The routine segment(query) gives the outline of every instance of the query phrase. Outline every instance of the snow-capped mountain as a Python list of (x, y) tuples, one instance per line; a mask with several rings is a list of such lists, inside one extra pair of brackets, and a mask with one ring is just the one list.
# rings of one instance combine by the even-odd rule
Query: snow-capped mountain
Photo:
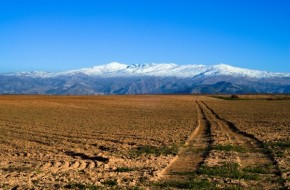
[(209, 66), (203, 65), (179, 65), (171, 63), (161, 64), (151, 63), (153, 64), (136, 64), (128, 65), (114, 62), (105, 65), (97, 66), (90, 68), (85, 68), (55, 73), (38, 71), (28, 72), (22, 72), (6, 74), (0, 74), (0, 94), (121, 94), (164, 93), (290, 93), (290, 73), (278, 73), (247, 69), (235, 67), (229, 65), (221, 64)]
[(258, 78), (281, 77), (290, 77), (290, 73), (277, 73), (255, 70), (246, 69), (235, 67), (228, 65), (224, 64), (220, 64), (211, 66), (201, 65), (178, 65), (173, 63), (169, 63), (158, 64), (154, 63), (150, 64), (134, 64), (130, 65), (122, 64), (117, 62), (113, 62), (105, 65), (97, 66), (90, 68), (86, 68), (56, 73), (40, 72), (24, 72), (9, 74), (19, 76), (44, 77), (53, 77), (69, 75), (74, 75), (81, 74), (90, 76), (109, 77), (132, 77), (145, 76), (166, 77), (189, 78), (200, 76), (219, 76), (223, 75), (241, 77)]

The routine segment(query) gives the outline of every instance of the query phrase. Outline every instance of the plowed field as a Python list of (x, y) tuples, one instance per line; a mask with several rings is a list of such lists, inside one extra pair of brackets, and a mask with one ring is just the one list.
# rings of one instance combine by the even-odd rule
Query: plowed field
[(290, 136), (290, 101), (286, 99), (273, 99), (249, 97), (239, 99), (217, 98), (203, 96), (151, 95), (137, 96), (0, 96), (0, 189), (121, 189), (220, 189), (224, 188), (233, 189), (278, 189), (289, 188), (290, 158), (289, 152)]

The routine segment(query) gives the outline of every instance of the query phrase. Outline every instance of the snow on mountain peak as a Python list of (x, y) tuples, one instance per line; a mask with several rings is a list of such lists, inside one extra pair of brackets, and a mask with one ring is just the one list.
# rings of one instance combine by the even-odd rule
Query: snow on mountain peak
[(116, 62), (113, 62), (108, 64), (100, 66), (96, 66), (96, 67), (100, 67), (110, 70), (119, 70), (124, 69), (128, 67), (128, 65)]
[(113, 62), (108, 64), (96, 66), (90, 68), (86, 68), (56, 73), (34, 72), (17, 74), (22, 76), (24, 75), (34, 77), (43, 77), (41, 78), (60, 76), (81, 74), (85, 75), (103, 77), (136, 77), (145, 76), (168, 77), (187, 78), (213, 76), (227, 76), (240, 77), (257, 78), (280, 77), (290, 77), (290, 73), (277, 73), (247, 69), (235, 67), (221, 63), (216, 65), (209, 66), (203, 65), (197, 65), (193, 64), (189, 65), (179, 65), (172, 63), (164, 63), (136, 64), (128, 65), (116, 62)]
[(222, 64), (214, 65), (213, 67), (213, 71), (215, 71), (215, 74), (224, 75), (230, 75), (242, 77), (260, 78), (274, 77), (277, 76), (281, 75), (281, 73), (273, 73), (264, 71), (254, 70), (242, 68), (235, 67), (221, 63)]

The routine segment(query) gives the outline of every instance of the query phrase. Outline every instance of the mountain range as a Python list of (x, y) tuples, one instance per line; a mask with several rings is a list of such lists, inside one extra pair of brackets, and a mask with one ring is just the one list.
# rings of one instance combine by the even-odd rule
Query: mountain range
[(221, 94), (268, 93), (278, 94), (285, 93), (290, 93), (290, 73), (280, 73), (270, 72), (240, 68), (224, 64), (208, 66), (204, 65), (179, 65), (171, 63), (169, 64), (136, 64), (128, 65), (114, 62), (105, 65), (97, 66), (90, 68), (86, 68), (55, 73), (38, 71), (26, 72), (6, 73), (0, 74), (0, 94), (29, 94), (84, 95), (107, 94), (193, 94)]

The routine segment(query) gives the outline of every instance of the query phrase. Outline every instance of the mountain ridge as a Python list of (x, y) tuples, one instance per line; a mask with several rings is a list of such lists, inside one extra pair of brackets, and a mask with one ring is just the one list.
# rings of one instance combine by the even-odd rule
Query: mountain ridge
[(53, 77), (67, 75), (81, 74), (93, 76), (110, 77), (126, 77), (147, 76), (170, 77), (187, 78), (194, 77), (202, 75), (208, 76), (221, 75), (237, 75), (240, 77), (261, 78), (278, 77), (290, 77), (290, 73), (271, 72), (265, 71), (247, 69), (243, 68), (235, 67), (221, 63), (221, 64), (206, 66), (208, 65), (199, 65), (195, 64), (187, 65), (179, 65), (172, 63), (166, 63), (136, 64), (128, 65), (116, 62), (113, 62), (108, 64), (96, 66), (89, 68), (85, 68), (54, 73), (50, 72), (37, 71), (12, 73), (6, 74), (11, 76), (15, 75), (20, 76), (43, 77)]
[(225, 94), (262, 93), (290, 93), (290, 73), (279, 73), (239, 68), (224, 64), (219, 64), (210, 66), (202, 65), (178, 65), (173, 63), (159, 64), (155, 63), (147, 64), (136, 64), (128, 65), (114, 62), (104, 65), (96, 66), (89, 68), (85, 68), (54, 73), (50, 72), (35, 71), (31, 72), (23, 72), (4, 74), (0, 74), (0, 94), (43, 94), (66, 95), (66, 94), (79, 95), (112, 94), (213, 94), (217, 94), (221, 93)]

